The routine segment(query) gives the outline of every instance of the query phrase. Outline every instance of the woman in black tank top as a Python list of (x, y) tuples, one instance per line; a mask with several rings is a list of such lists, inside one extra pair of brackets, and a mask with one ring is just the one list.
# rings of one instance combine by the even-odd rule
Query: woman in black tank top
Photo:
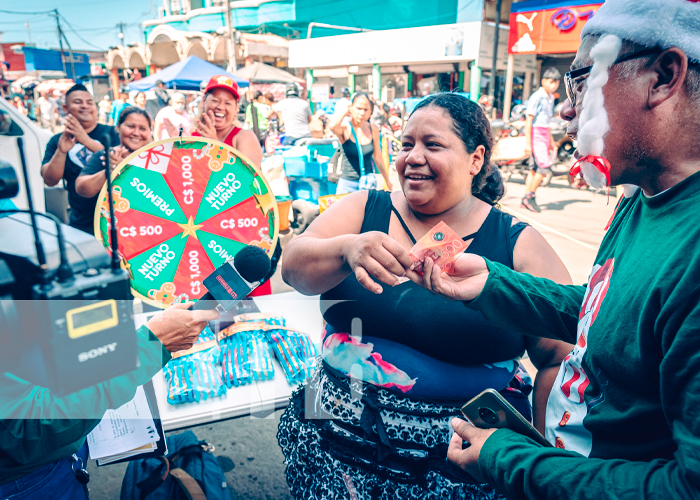
[(477, 105), (457, 94), (439, 94), (420, 102), (408, 122), (397, 164), (402, 190), (394, 192), (359, 192), (342, 199), (314, 221), (304, 234), (291, 241), (284, 252), (283, 279), (305, 295), (322, 294), (322, 308), (327, 325), (322, 347), (323, 360), (317, 376), (294, 395), (280, 422), (279, 441), (287, 460), (287, 479), (293, 495), (298, 499), (335, 498), (384, 496), (394, 498), (500, 498), (498, 494), (444, 462), (451, 433), (450, 421), (469, 398), (488, 387), (498, 390), (526, 416), (531, 412), (526, 397), (527, 375), (519, 370), (519, 357), (525, 349), (539, 371), (533, 396), (535, 425), (543, 429), (545, 404), (559, 365), (572, 346), (558, 341), (533, 339), (489, 325), (479, 313), (430, 293), (412, 282), (402, 283), (398, 279), (413, 267), (407, 250), (441, 220), (463, 237), (467, 252), (478, 254), (518, 270), (564, 283), (570, 282), (567, 270), (540, 234), (492, 206), (504, 192), (499, 174), (490, 163), (492, 143), (489, 123)]

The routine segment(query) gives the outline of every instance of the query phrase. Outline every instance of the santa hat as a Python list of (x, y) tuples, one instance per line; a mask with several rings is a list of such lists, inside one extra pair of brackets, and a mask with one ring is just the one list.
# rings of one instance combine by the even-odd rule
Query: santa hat
[[(589, 184), (599, 189), (609, 185), (609, 163), (601, 156), (604, 146), (604, 138), (609, 128), (602, 90), (608, 80), (608, 71), (619, 54), (622, 40), (628, 40), (649, 47), (660, 47), (665, 50), (671, 47), (680, 47), (690, 59), (700, 60), (700, 0), (608, 0), (585, 25), (581, 35), (582, 39), (587, 35), (603, 35), (589, 53), (594, 62), (588, 84), (588, 91), (584, 96), (580, 120), (579, 141), (579, 151), (583, 157), (573, 169), (579, 168)], [(625, 192), (628, 197), (634, 190), (632, 186), (625, 186)]]
[(673, 47), (680, 47), (690, 59), (700, 60), (700, 0), (607, 0), (584, 26), (580, 38), (590, 34), (612, 34), (624, 39), (649, 47), (660, 46), (663, 50)]

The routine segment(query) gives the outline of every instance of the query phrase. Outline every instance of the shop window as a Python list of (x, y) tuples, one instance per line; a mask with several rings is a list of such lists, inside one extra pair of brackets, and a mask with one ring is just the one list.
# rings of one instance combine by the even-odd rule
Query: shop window
[(364, 92), (369, 94), (370, 92), (371, 75), (356, 75), (355, 80), (355, 92)]
[(426, 96), (432, 94), (437, 93), (440, 89), (437, 75), (422, 75), (422, 78), (418, 81), (416, 85), (418, 92), (418, 96)]
[(382, 75), (381, 79), (382, 91), (382, 100), (389, 102), (396, 98), (403, 98), (407, 97), (408, 85), (408, 74), (396, 74), (394, 75)]

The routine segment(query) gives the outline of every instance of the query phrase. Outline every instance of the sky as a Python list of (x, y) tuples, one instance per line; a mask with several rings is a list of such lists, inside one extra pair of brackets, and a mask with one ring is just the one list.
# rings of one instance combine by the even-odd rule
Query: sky
[[(39, 48), (59, 48), (55, 16), (39, 12), (57, 9), (62, 17), (61, 25), (73, 50), (105, 50), (119, 43), (117, 23), (121, 22), (126, 24), (124, 42), (128, 44), (134, 42), (143, 42), (143, 33), (140, 23), (145, 20), (155, 18), (155, 7), (162, 5), (163, 0), (33, 0), (28, 1), (0, 0), (0, 36), (3, 43), (22, 42), (33, 42)], [(24, 23), (29, 23), (29, 34)], [(74, 29), (78, 36), (71, 30), (70, 25)], [(20, 14), (10, 14), (18, 11)]]

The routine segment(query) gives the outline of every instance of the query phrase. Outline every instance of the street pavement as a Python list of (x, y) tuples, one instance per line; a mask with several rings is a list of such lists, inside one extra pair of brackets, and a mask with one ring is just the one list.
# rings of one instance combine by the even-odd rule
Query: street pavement
[[(524, 180), (516, 177), (507, 184), (507, 191), (502, 203), (504, 210), (511, 212), (540, 231), (559, 255), (569, 270), (575, 284), (582, 284), (586, 282), (596, 254), (596, 250), (605, 233), (604, 228), (614, 209), (617, 199), (611, 195), (608, 204), (607, 195), (571, 189), (564, 178), (554, 179), (551, 185), (538, 190), (537, 199), (543, 212), (535, 214), (520, 208), (520, 200), (524, 192)], [(199, 439), (204, 439), (217, 447), (214, 453), (226, 472), (227, 483), (232, 499), (265, 500), (269, 499), (282, 500), (290, 499), (284, 476), (283, 457), (276, 440), (277, 427), (281, 410), (263, 418), (248, 417), (200, 426), (192, 429)], [(89, 487), (91, 500), (118, 500), (122, 479), (127, 466), (123, 464), (97, 468), (92, 460), (88, 467), (91, 477)], [(277, 293), (291, 289), (282, 282), (279, 268), (272, 281), (273, 292)], [(289, 240), (290, 235), (283, 238), (283, 245)]]

